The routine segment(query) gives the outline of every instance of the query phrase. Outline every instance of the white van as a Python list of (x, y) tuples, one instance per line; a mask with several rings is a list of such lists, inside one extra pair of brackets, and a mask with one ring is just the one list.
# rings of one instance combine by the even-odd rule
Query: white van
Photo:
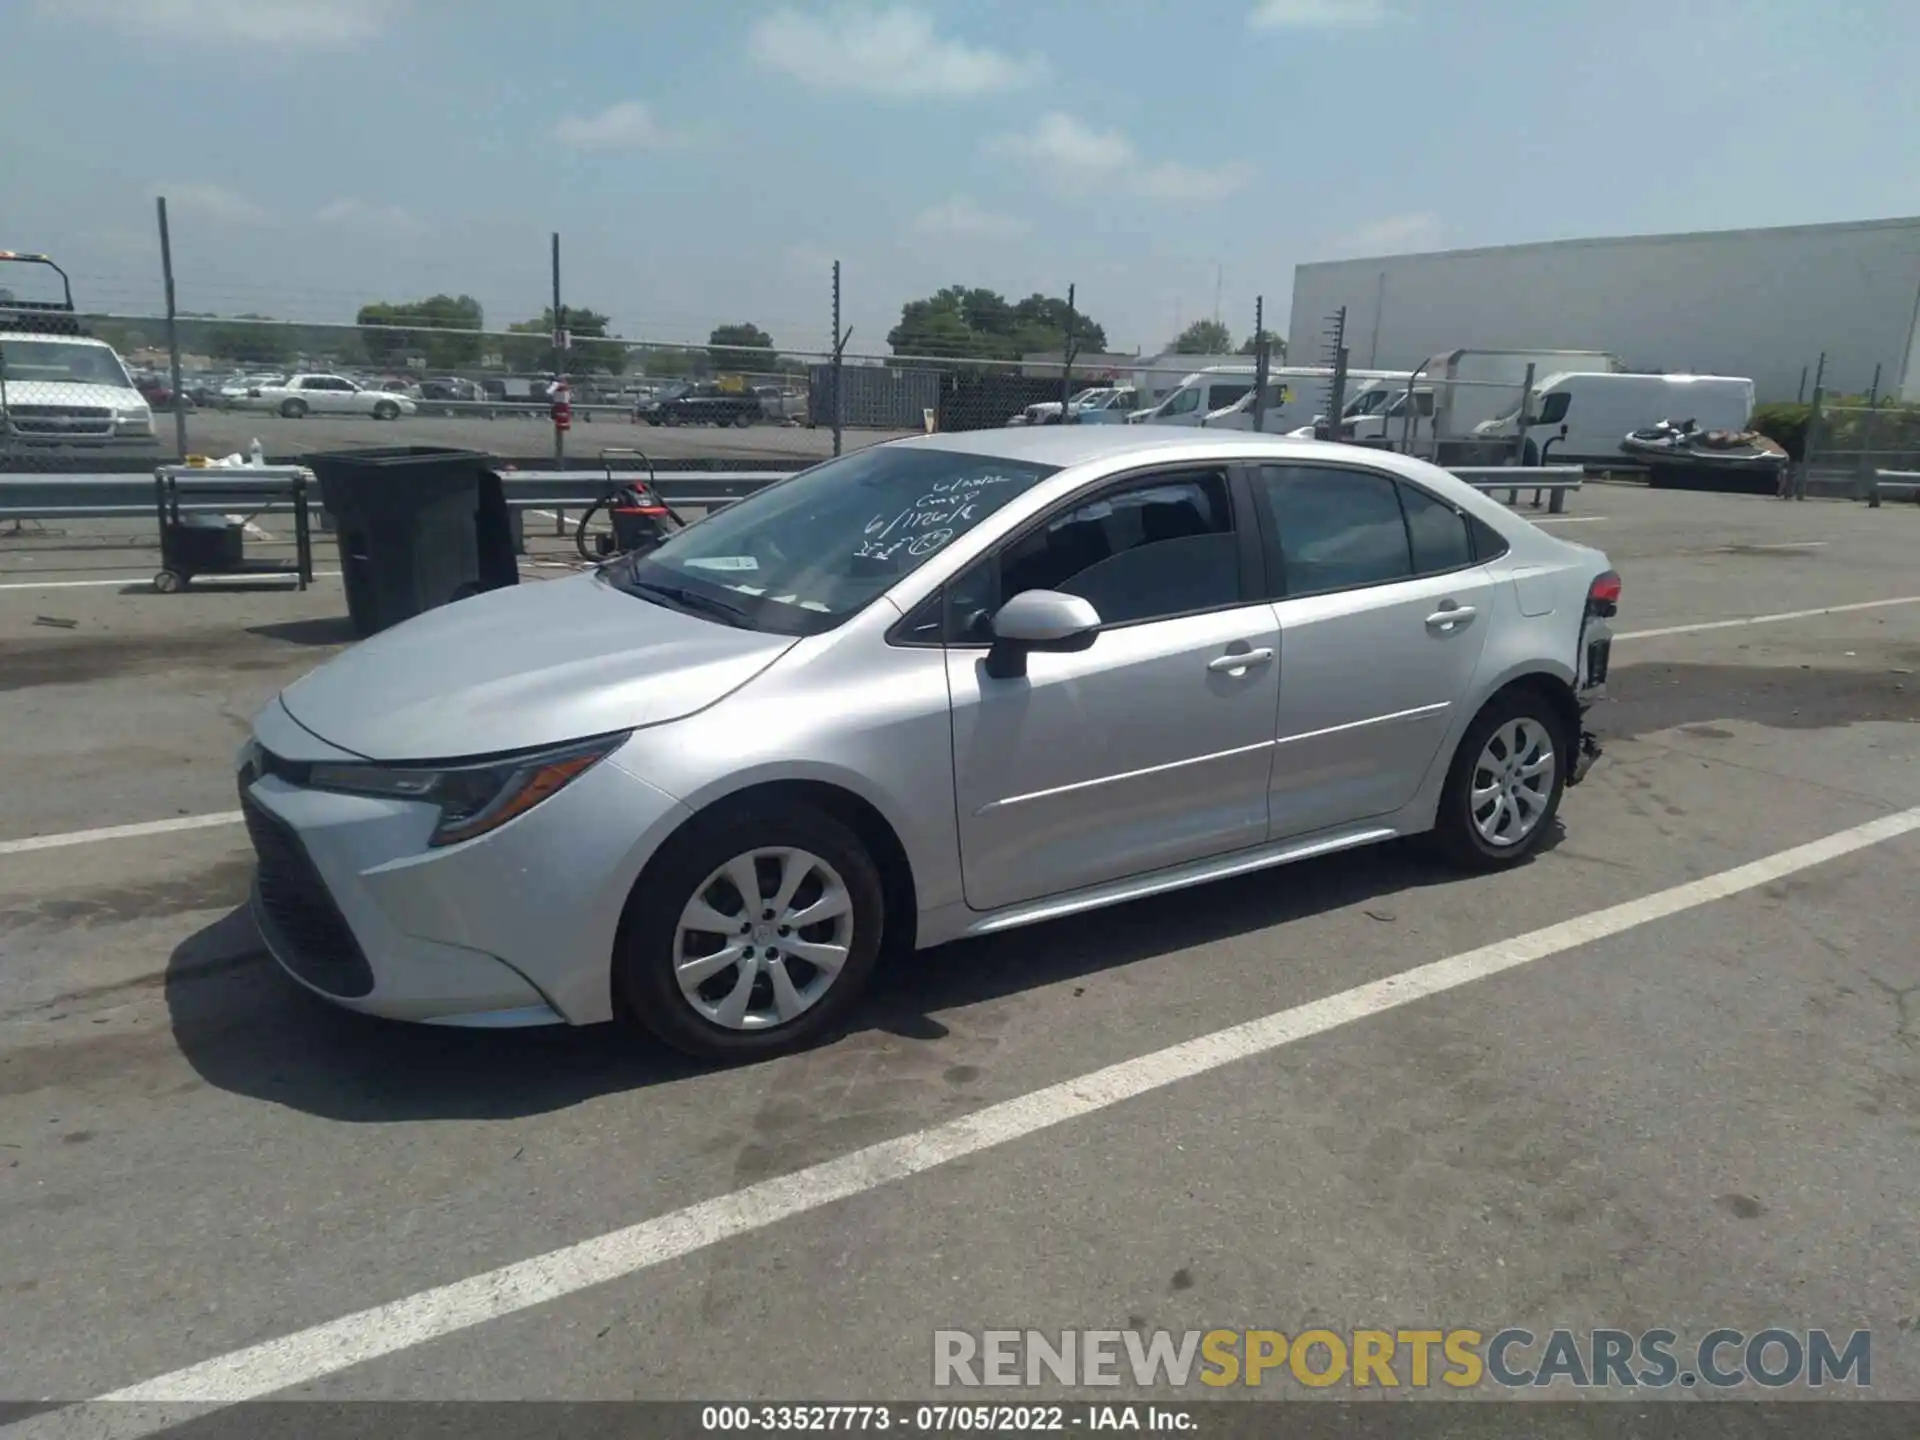
[[(1621, 440), (1629, 433), (1665, 420), (1694, 421), (1700, 430), (1745, 430), (1754, 408), (1754, 384), (1750, 378), (1679, 374), (1565, 373), (1547, 377), (1535, 387), (1529, 408), (1536, 422), (1528, 429), (1524, 463), (1551, 463), (1590, 464), (1622, 460)], [(1516, 437), (1516, 412), (1476, 425), (1475, 437), (1510, 440)]]
[[(1255, 369), (1251, 366), (1219, 366), (1190, 375), (1156, 407), (1133, 417), (1134, 423), (1174, 424), (1249, 431), (1254, 427)], [(1324, 402), (1333, 372), (1327, 368), (1304, 367), (1270, 367), (1261, 425), (1265, 433), (1283, 434), (1296, 427)], [(1349, 371), (1347, 394), (1352, 397), (1368, 387), (1397, 377), (1404, 386), (1409, 372)]]
[(1176, 388), (1152, 408), (1136, 412), (1129, 417), (1129, 423), (1187, 426), (1199, 426), (1215, 411), (1227, 408), (1252, 394), (1255, 371), (1253, 365), (1212, 367), (1187, 375)]

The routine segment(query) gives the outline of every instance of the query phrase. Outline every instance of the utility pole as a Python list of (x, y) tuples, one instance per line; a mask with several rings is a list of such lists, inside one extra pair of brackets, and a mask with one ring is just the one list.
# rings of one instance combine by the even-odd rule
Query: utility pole
[(183, 379), (178, 335), (175, 284), (171, 254), (166, 197), (156, 197), (157, 215), (163, 272), (167, 341), (170, 363), (170, 381), (174, 399), (173, 407), (176, 442), (176, 457), (184, 461), (188, 444), (186, 412), (181, 400)]

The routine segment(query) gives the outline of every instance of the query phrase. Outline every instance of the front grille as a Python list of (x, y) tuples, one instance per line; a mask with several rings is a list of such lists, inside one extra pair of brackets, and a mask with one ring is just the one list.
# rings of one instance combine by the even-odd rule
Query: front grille
[(241, 797), (243, 816), (258, 860), (255, 890), (256, 916), (277, 956), (295, 975), (323, 992), (342, 999), (358, 999), (372, 992), (375, 977), (360, 947), (295, 832), (252, 800), (243, 781)]
[(15, 434), (63, 437), (68, 436), (103, 436), (111, 434), (113, 423), (111, 410), (101, 407), (20, 404), (7, 406), (8, 417)]

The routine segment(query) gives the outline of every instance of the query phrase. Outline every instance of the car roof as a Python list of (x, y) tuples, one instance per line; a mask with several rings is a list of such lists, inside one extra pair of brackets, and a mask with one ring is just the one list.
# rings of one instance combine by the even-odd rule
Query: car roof
[(1459, 477), (1424, 460), (1377, 448), (1245, 431), (1162, 426), (1070, 426), (1010, 427), (914, 436), (888, 443), (892, 446), (943, 451), (1067, 468), (1085, 466), (1120, 469), (1131, 462), (1185, 464), (1231, 459), (1245, 462), (1306, 463), (1317, 461), (1355, 466), (1399, 476), (1448, 497), (1455, 505), (1487, 521), (1512, 539), (1517, 527), (1542, 533)]

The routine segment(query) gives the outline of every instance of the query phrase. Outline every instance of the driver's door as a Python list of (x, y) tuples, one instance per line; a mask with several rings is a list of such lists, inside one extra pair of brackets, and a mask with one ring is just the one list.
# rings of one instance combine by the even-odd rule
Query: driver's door
[(1237, 526), (1227, 471), (1215, 469), (1136, 476), (1041, 522), (949, 587), (950, 624), (959, 625), (1026, 589), (1051, 589), (1088, 598), (1106, 622), (1092, 647), (1076, 653), (1031, 653), (1025, 677), (998, 680), (985, 674), (985, 644), (954, 643), (947, 649), (958, 823), (966, 901), (973, 909), (990, 910), (1262, 843), (1268, 830), (1267, 794), (1279, 695), (1278, 634), (1274, 608), (1260, 599), (1259, 552), (1248, 543), (1251, 524)]

